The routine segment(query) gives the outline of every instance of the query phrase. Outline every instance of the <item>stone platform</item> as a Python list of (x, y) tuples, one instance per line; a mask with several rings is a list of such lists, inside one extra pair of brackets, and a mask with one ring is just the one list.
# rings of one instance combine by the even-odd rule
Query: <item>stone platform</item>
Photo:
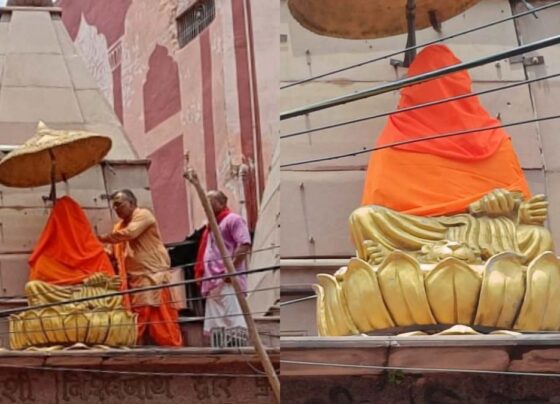
[[(281, 338), (282, 357), (281, 369), (283, 402), (296, 404), (349, 403), (500, 403), (521, 402), (525, 403), (560, 402), (560, 333), (513, 336), (439, 336), (405, 337), (382, 336), (368, 337), (305, 337)], [(300, 364), (291, 364), (283, 361), (318, 362), (324, 365)], [(529, 375), (502, 374), (503, 372), (534, 373)], [(356, 365), (364, 367), (347, 367), (343, 365)]]
[[(260, 361), (252, 348), (232, 349), (190, 348), (169, 349), (146, 348), (144, 349), (38, 352), (26, 352), (0, 351), (0, 403), (37, 403), (46, 404), (79, 403), (129, 404), (136, 403), (171, 404), (184, 402), (215, 404), (240, 403), (253, 404), (274, 402), (266, 377), (262, 377)], [(275, 367), (279, 367), (279, 349), (269, 349), (269, 354)]]

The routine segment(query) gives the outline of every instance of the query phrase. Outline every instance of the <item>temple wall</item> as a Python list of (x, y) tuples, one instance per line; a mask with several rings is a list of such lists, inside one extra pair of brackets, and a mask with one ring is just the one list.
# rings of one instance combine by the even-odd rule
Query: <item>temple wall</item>
[(184, 403), (186, 396), (202, 404), (234, 403), (247, 404), (270, 403), (273, 398), (266, 378), (228, 377), (160, 376), (155, 375), (145, 376), (141, 375), (71, 371), (65, 372), (54, 370), (27, 370), (23, 364), (24, 369), (0, 371), (0, 402), (14, 404), (36, 402), (47, 404), (78, 403), (147, 403), (159, 404), (164, 402), (169, 404)]
[[(162, 2), (137, 0), (88, 0), (84, 1), (60, 0), (56, 3), (63, 11), (63, 20), (75, 44), (121, 120), (129, 140), (140, 157), (150, 159), (150, 185), (156, 215), (166, 242), (178, 242), (206, 219), (196, 195), (182, 177), (186, 152), (206, 187), (223, 189), (229, 197), (232, 209), (247, 217), (254, 230), (272, 154), (274, 139), (278, 129), (276, 99), (278, 68), (277, 31), (269, 26), (268, 17), (275, 12), (268, 2), (238, 0), (234, 1), (215, 0), (215, 20), (188, 44), (180, 48), (177, 38), (177, 17), (197, 2), (190, 0), (179, 0)], [(247, 43), (253, 36), (256, 71), (252, 71), (250, 50)], [(262, 135), (255, 131), (257, 112)], [(249, 170), (243, 179), (239, 173), (244, 167)], [(249, 32), (249, 5), (253, 32)]]

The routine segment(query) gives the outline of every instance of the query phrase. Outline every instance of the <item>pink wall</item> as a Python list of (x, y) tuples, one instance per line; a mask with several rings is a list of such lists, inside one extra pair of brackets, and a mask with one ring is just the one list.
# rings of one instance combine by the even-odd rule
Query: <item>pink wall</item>
[(188, 222), (186, 190), (186, 184), (182, 176), (183, 172), (183, 136), (177, 136), (176, 138), (164, 145), (148, 156), (151, 161), (151, 165), (149, 171), (149, 179), (152, 192), (153, 207), (158, 220), (159, 227), (165, 242), (171, 242), (183, 239), (189, 227)]
[[(193, 1), (97, 0), (59, 0), (58, 4), (63, 10), (63, 20), (83, 57), (102, 88), (107, 88), (106, 95), (122, 122), (128, 137), (140, 157), (151, 158), (150, 183), (155, 210), (166, 241), (177, 241), (204, 222), (204, 214), (195, 195), (181, 176), (186, 152), (191, 163), (208, 188), (219, 188), (228, 194), (232, 209), (246, 216), (251, 226), (255, 227), (259, 202), (270, 159), (270, 139), (276, 136), (275, 124), (262, 121), (256, 126), (254, 100), (266, 100), (263, 106), (265, 119), (276, 119), (276, 115), (270, 113), (270, 99), (276, 97), (271, 88), (264, 84), (265, 92), (261, 92), (261, 67), (269, 72), (271, 67), (257, 64), (254, 73), (251, 67), (251, 51), (247, 27), (247, 0), (216, 1), (216, 17), (207, 29), (183, 48), (179, 48), (176, 36), (176, 17)], [(269, 52), (260, 60), (273, 61), (277, 56), (277, 37), (270, 36), (269, 16), (260, 5), (257, 19), (253, 14), (253, 25), (260, 52)], [(255, 126), (266, 127), (265, 134), (259, 139)], [(244, 180), (238, 176), (239, 169), (248, 171)], [(262, 37), (271, 38), (263, 47)]]

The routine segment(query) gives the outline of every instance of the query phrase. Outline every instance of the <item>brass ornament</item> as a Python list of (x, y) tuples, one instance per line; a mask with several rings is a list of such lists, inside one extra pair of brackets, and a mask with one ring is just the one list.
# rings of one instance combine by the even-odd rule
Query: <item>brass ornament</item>
[[(82, 344), (86, 346), (100, 346), (123, 347), (135, 345), (137, 337), (137, 315), (129, 311), (124, 307), (122, 295), (117, 296), (64, 304), (31, 310), (10, 316), (9, 320), (10, 328), (10, 347), (15, 350), (54, 347), (62, 348)], [(61, 303), (75, 299), (99, 296), (118, 291), (120, 286), (119, 277), (109, 278), (105, 273), (96, 273), (84, 280), (81, 285), (62, 287), (39, 281), (31, 281), (26, 284), (26, 294), (30, 305), (35, 306), (53, 303)]]
[(539, 194), (525, 201), (520, 193), (499, 189), (491, 192), (471, 205), (470, 213), (441, 217), (418, 217), (397, 212), (378, 206), (365, 206), (354, 211), (350, 217), (350, 232), (357, 250), (357, 257), (334, 275), (319, 274), (320, 284), (314, 286), (317, 296), (317, 318), (319, 334), (328, 336), (357, 334), (403, 327), (413, 330), (402, 335), (425, 335), (423, 329), (452, 327), (438, 335), (470, 335), (481, 330), (498, 332), (560, 330), (560, 262), (553, 252), (552, 236), (543, 224), (547, 214), (547, 201)]

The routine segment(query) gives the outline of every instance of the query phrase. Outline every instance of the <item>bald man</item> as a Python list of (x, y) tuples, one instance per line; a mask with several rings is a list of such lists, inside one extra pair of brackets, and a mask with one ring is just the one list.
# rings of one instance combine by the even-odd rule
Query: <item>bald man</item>
[[(206, 297), (206, 303), (204, 327), (204, 334), (209, 337), (214, 329), (224, 328), (228, 336), (228, 330), (235, 329), (246, 329), (246, 324), (230, 280), (225, 278), (202, 281), (201, 294)], [(227, 252), (232, 258), (236, 271), (241, 272), (246, 270), (245, 262), (251, 247), (251, 239), (246, 221), (239, 215), (230, 211), (227, 205), (227, 197), (221, 190), (211, 190), (207, 195), (224, 241)], [(206, 230), (202, 238), (198, 262), (202, 265), (204, 278), (225, 274), (227, 271), (216, 243), (212, 234)], [(242, 289), (246, 291), (247, 275), (239, 275), (237, 279)]]

